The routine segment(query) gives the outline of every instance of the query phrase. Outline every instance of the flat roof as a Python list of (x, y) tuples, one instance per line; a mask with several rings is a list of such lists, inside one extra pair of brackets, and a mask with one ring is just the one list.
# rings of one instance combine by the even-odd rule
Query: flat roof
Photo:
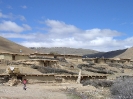
[(20, 55), (25, 56), (26, 54), (26, 56), (31, 54), (18, 53), (13, 53), (5, 52), (1, 52), (0, 55), (3, 54), (16, 55)]
[[(64, 75), (50, 74), (16, 74), (16, 76), (49, 76), (62, 77), (78, 77), (80, 75)], [(81, 75), (81, 77), (104, 77), (108, 75), (106, 75)], [(7, 74), (0, 74), (0, 76), (11, 76), (13, 75)]]
[[(68, 56), (75, 56), (82, 57), (82, 55), (69, 54), (56, 54), (56, 56), (65, 56), (63, 55)], [(32, 53), (29, 55), (53, 55), (54, 57), (54, 54), (46, 53)]]
[(47, 59), (25, 59), (27, 60), (31, 61), (29, 60), (34, 61), (57, 61), (59, 60)]

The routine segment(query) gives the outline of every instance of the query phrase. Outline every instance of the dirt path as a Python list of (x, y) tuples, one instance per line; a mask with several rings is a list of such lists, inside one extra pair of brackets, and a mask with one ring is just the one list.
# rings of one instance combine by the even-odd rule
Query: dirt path
[(58, 86), (54, 87), (55, 86), (47, 86), (36, 84), (32, 85), (27, 85), (27, 90), (25, 90), (27, 91), (23, 90), (23, 86), (22, 85), (16, 86), (0, 86), (0, 99), (69, 99), (65, 93), (60, 90), (59, 90)]
[[(49, 84), (43, 83), (39, 83), (37, 84), (27, 84), (27, 90), (23, 90), (23, 86), (22, 84), (15, 86), (8, 86), (0, 85), (0, 99), (81, 99), (81, 94), (84, 98), (82, 99), (88, 99), (88, 95), (86, 98), (86, 95), (83, 93), (87, 93), (94, 98), (90, 98), (93, 99), (102, 99), (98, 97), (102, 97), (104, 99), (103, 97), (106, 96), (107, 98), (108, 93), (109, 93), (107, 89), (105, 91), (102, 87), (100, 90), (100, 88), (98, 89), (93, 86), (82, 86), (82, 84), (77, 84), (73, 83), (75, 84), (69, 83), (53, 83)], [(75, 95), (74, 91), (75, 89), (77, 93)], [(79, 96), (80, 94), (80, 98)]]

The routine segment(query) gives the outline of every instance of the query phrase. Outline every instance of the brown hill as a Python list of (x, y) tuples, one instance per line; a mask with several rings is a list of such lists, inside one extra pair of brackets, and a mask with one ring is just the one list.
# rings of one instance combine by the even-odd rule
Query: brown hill
[(82, 56), (85, 57), (86, 57), (86, 56), (90, 58), (94, 58), (97, 57), (102, 58), (100, 57), (109, 58), (131, 58), (133, 61), (133, 47), (131, 47), (131, 48), (119, 50), (112, 51), (106, 52), (101, 52), (93, 54), (89, 54)]
[(100, 57), (109, 58), (113, 58), (118, 56), (119, 58), (119, 54), (120, 55), (126, 51), (128, 49), (124, 49), (120, 50), (116, 50), (107, 52), (101, 52), (93, 54), (88, 54), (83, 56), (85, 59), (86, 56), (90, 58), (95, 58), (97, 57), (102, 58)]
[(5, 52), (16, 53), (20, 53), (20, 48), (22, 52), (23, 53), (33, 53), (34, 51), (30, 49), (15, 43), (0, 36), (0, 52)]
[(115, 57), (125, 58), (129, 58), (133, 59), (133, 47), (132, 47), (130, 48), (129, 48), (124, 52), (117, 56)]

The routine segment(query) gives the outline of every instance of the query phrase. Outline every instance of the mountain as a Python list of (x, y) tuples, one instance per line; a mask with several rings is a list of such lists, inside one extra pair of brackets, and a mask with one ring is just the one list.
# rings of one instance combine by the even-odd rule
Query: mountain
[(4, 52), (15, 53), (20, 53), (20, 49), (22, 52), (23, 53), (33, 53), (34, 51), (28, 48), (15, 43), (0, 36), (0, 52)]
[[(128, 57), (125, 57), (125, 58), (129, 58), (129, 56), (127, 55), (127, 53), (124, 52), (127, 52), (128, 49), (116, 50), (115, 51), (109, 51), (109, 52), (99, 52), (99, 53), (95, 53), (95, 54), (88, 54), (83, 56), (83, 57), (95, 58), (95, 57), (98, 57), (101, 58), (101, 57), (104, 57), (104, 58), (114, 58), (114, 57), (119, 57), (119, 58), (122, 58), (124, 55)], [(130, 53), (130, 51), (128, 51), (128, 53)], [(132, 53), (133, 53), (133, 52)], [(123, 54), (124, 53), (124, 54)]]
[(98, 51), (88, 49), (84, 49), (80, 48), (79, 49), (66, 47), (53, 47), (49, 48), (43, 47), (34, 48), (36, 47), (32, 47), (30, 48), (38, 52), (45, 53), (52, 53), (65, 54), (71, 54), (80, 55), (91, 54), (98, 53)]
[(117, 57), (125, 58), (129, 58), (133, 59), (133, 47), (132, 47), (130, 48), (129, 48), (124, 52), (116, 56)]
[(83, 55), (83, 57), (88, 57), (93, 58), (97, 57), (112, 58), (116, 57), (123, 58), (129, 58), (133, 59), (133, 47), (126, 49), (112, 51), (106, 52), (100, 52), (93, 50), (87, 49), (77, 48), (79, 49), (74, 48), (64, 47), (53, 47), (49, 48), (45, 47), (37, 47), (39, 48), (34, 47), (28, 48), (21, 45), (15, 43), (11, 41), (0, 36), (0, 52), (5, 52), (16, 53), (20, 53), (20, 49), (22, 52), (23, 53), (32, 53), (36, 52), (45, 53), (53, 53), (64, 54), (68, 54)]

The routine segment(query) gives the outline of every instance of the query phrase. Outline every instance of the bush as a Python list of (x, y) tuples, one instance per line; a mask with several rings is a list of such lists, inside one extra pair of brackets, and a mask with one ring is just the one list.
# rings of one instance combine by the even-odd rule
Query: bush
[(133, 99), (133, 78), (131, 77), (125, 77), (123, 78), (124, 77), (116, 79), (114, 83), (111, 87), (110, 89), (111, 93), (113, 99)]
[(101, 80), (95, 79), (97, 80), (88, 80), (80, 82), (84, 85), (82, 86), (91, 85), (97, 87), (108, 87), (112, 86), (113, 82), (114, 81), (105, 80)]
[(31, 64), (31, 68), (36, 69), (40, 68), (38, 67), (40, 66), (32, 65)]
[(60, 74), (65, 73), (73, 75), (73, 74), (77, 74), (78, 73), (71, 72), (66, 70), (53, 68), (54, 67), (44, 67), (33, 65), (31, 65), (31, 68), (36, 69), (42, 73), (59, 73)]
[(111, 71), (109, 71), (104, 68), (105, 69), (99, 69), (89, 68), (85, 70), (88, 71), (89, 71), (97, 73), (108, 74), (113, 74), (113, 71), (109, 70)]
[(124, 65), (123, 64), (115, 63), (109, 63), (108, 65), (112, 67), (121, 68), (123, 68)]
[(77, 67), (81, 69), (83, 68), (81, 67), (85, 67), (88, 68), (93, 66), (89, 64), (78, 64), (78, 66)]
[(53, 68), (51, 67), (39, 67), (38, 70), (39, 71), (43, 73), (59, 73), (60, 74), (64, 73), (73, 74), (71, 75), (75, 74), (77, 74), (66, 70)]
[(56, 58), (61, 62), (67, 62), (65, 58)]
[(68, 95), (72, 98), (70, 99), (88, 99), (88, 96), (86, 94), (78, 92), (77, 91), (75, 88), (71, 88), (67, 89), (67, 91)]

